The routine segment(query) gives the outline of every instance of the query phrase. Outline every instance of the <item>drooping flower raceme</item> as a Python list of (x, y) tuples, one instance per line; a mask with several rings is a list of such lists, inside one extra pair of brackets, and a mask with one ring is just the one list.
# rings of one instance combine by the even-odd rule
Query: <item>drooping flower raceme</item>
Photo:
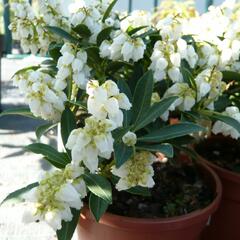
[(85, 120), (85, 127), (73, 130), (70, 135), (67, 143), (66, 147), (71, 150), (73, 164), (79, 166), (82, 162), (93, 174), (98, 168), (98, 164), (99, 160), (98, 157), (102, 157), (106, 159), (110, 158), (113, 151), (113, 144), (114, 140), (112, 136), (111, 131), (115, 129), (114, 127), (115, 123), (107, 119), (99, 120), (92, 116)]
[(113, 146), (114, 140), (111, 133), (113, 130), (122, 125), (123, 119), (123, 114), (121, 109), (130, 110), (131, 105), (126, 95), (119, 92), (118, 86), (113, 81), (109, 80), (100, 86), (98, 80), (88, 82), (87, 91), (89, 95), (88, 102), (88, 112), (93, 115), (85, 120), (85, 127), (73, 130), (67, 142), (66, 147), (72, 151), (72, 159), (75, 165), (84, 164), (91, 172), (95, 172), (98, 168), (99, 157), (110, 159), (113, 151)]
[(15, 86), (19, 87), (20, 91), (24, 94), (26, 100), (30, 107), (30, 109), (34, 116), (43, 118), (44, 120), (48, 120), (56, 122), (60, 120), (62, 112), (65, 108), (64, 103), (67, 98), (64, 92), (60, 90), (56, 90), (54, 86), (55, 84), (55, 79), (49, 75), (40, 71), (31, 71), (20, 74), (17, 74), (13, 79)]
[(197, 87), (198, 93), (197, 98), (200, 102), (203, 98), (204, 100), (204, 106), (209, 108), (210, 109), (214, 109), (213, 102), (218, 99), (218, 97), (222, 94), (225, 89), (226, 91), (226, 83), (222, 81), (223, 76), (221, 72), (214, 68), (212, 69), (206, 69), (199, 73), (195, 79), (195, 80)]
[(115, 123), (116, 127), (121, 127), (123, 122), (123, 113), (121, 109), (128, 110), (131, 108), (131, 104), (128, 99), (126, 95), (124, 93), (120, 93), (118, 87), (116, 83), (110, 80), (109, 80), (100, 86), (99, 85), (98, 81), (90, 81), (88, 84), (87, 88), (87, 92), (89, 96), (87, 106), (88, 104), (88, 112), (98, 119), (106, 119), (107, 117)]
[(39, 12), (41, 12), (42, 16), (43, 19), (46, 24), (46, 25), (50, 26), (59, 27), (63, 28), (65, 30), (69, 30), (70, 28), (70, 24), (67, 18), (64, 17), (63, 6), (63, 1), (55, 0), (47, 1), (49, 0), (39, 0)]
[(66, 88), (68, 79), (70, 82), (72, 78), (76, 85), (82, 89), (86, 89), (86, 86), (90, 76), (90, 69), (87, 64), (87, 54), (84, 50), (78, 49), (72, 44), (70, 43), (65, 43), (61, 49), (60, 53), (61, 51), (62, 56), (59, 58), (57, 66), (58, 68), (58, 72), (56, 76), (56, 83), (55, 87), (58, 89), (62, 90)]
[(22, 48), (25, 53), (31, 52), (32, 54), (36, 54), (40, 49), (40, 54), (44, 56), (47, 52), (50, 42), (54, 39), (52, 35), (47, 31), (43, 27), (47, 25), (42, 19), (37, 17), (34, 12), (28, 0), (24, 0), (20, 2), (15, 0), (11, 4), (11, 8), (14, 14), (14, 18), (9, 27), (13, 34), (13, 39), (19, 40)]
[(178, 96), (178, 99), (170, 106), (169, 110), (164, 113), (165, 114), (160, 117), (165, 121), (167, 121), (169, 116), (169, 111), (173, 111), (176, 109), (178, 109), (182, 111), (190, 111), (195, 104), (196, 102), (196, 92), (192, 89), (191, 89), (187, 83), (175, 83), (174, 85), (167, 90), (164, 96), (165, 98), (173, 96)]
[(143, 58), (146, 47), (146, 46), (142, 39), (140, 38), (132, 38), (126, 33), (119, 30), (120, 31), (116, 31), (113, 37), (113, 41), (112, 42), (107, 40), (103, 41), (100, 47), (100, 56), (104, 58), (106, 57), (110, 59), (115, 61), (118, 60), (123, 60), (129, 62), (131, 59), (134, 63)]
[(24, 222), (45, 221), (55, 230), (60, 230), (62, 227), (62, 220), (67, 222), (71, 221), (73, 216), (70, 208), (81, 209), (83, 205), (82, 200), (87, 195), (85, 183), (80, 176), (84, 173), (84, 169), (79, 167), (74, 167), (68, 164), (64, 170), (57, 170), (52, 173), (47, 173), (44, 179), (40, 181), (39, 186), (30, 191), (29, 193), (25, 194), (24, 199), (32, 203), (32, 210), (24, 213), (23, 220)]
[[(236, 139), (240, 138), (240, 133), (235, 129), (231, 126), (223, 122), (219, 121), (217, 121), (214, 125), (212, 129), (212, 131), (214, 134), (218, 134), (220, 133), (224, 135), (225, 136), (230, 136), (234, 139)], [(231, 107), (227, 107), (223, 114), (224, 115), (228, 116), (234, 119), (240, 123), (240, 112), (238, 108), (233, 106)]]
[(130, 159), (124, 164), (119, 168), (113, 167), (112, 172), (112, 173), (120, 178), (116, 186), (117, 190), (121, 191), (124, 190), (137, 186), (152, 188), (155, 184), (153, 179), (154, 171), (152, 165), (156, 160), (155, 156), (149, 152), (138, 152), (135, 156)]

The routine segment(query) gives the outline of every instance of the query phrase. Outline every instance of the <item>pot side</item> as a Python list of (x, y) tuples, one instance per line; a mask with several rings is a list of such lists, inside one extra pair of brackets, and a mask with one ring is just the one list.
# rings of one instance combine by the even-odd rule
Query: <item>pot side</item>
[(82, 211), (80, 217), (79, 224), (77, 228), (79, 240), (184, 240), (199, 240), (202, 231), (205, 227), (209, 218), (217, 209), (221, 200), (222, 190), (221, 182), (218, 177), (208, 166), (203, 163), (199, 164), (199, 166), (205, 179), (212, 187), (216, 193), (216, 197), (210, 205), (204, 209), (198, 210), (186, 215), (177, 217), (169, 218), (147, 219), (142, 219), (119, 216), (108, 213), (104, 214), (99, 223), (96, 223), (90, 211), (86, 206)]
[[(212, 163), (201, 157), (199, 157), (203, 163), (207, 164), (211, 168), (215, 171), (220, 178), (223, 188), (223, 194), (222, 201), (218, 210), (214, 215), (209, 226), (205, 230), (203, 234), (203, 240), (240, 240), (240, 174), (235, 173), (220, 167)], [(207, 144), (211, 144), (211, 142), (217, 140), (224, 141), (228, 141), (228, 139), (223, 137), (215, 136), (208, 140)]]

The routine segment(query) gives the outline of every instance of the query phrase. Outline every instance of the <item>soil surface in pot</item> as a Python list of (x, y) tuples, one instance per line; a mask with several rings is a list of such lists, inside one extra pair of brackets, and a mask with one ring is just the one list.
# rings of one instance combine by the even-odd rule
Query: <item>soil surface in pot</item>
[(210, 204), (215, 197), (211, 187), (206, 184), (197, 167), (192, 164), (173, 164), (169, 163), (165, 164), (159, 163), (155, 163), (154, 168), (155, 174), (154, 179), (156, 184), (151, 191), (151, 196), (147, 197), (136, 195), (134, 195), (124, 191), (120, 192), (113, 190), (113, 204), (108, 208), (108, 212), (119, 215), (124, 216), (140, 218), (163, 218), (168, 217), (181, 216), (196, 210), (204, 208)]
[(225, 137), (214, 137), (214, 138), (207, 140), (204, 141), (197, 145), (196, 148), (197, 152), (203, 157), (209, 161), (217, 165), (218, 166), (237, 173), (240, 173), (240, 141)]

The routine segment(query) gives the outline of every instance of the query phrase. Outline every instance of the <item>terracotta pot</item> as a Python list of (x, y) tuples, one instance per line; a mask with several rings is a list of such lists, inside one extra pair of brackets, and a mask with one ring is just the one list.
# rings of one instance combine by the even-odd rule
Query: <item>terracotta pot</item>
[[(221, 179), (223, 188), (223, 196), (222, 201), (218, 210), (213, 216), (211, 220), (210, 224), (205, 230), (203, 234), (203, 240), (240, 240), (240, 174), (238, 174), (222, 168), (210, 162), (203, 158), (200, 160), (205, 163), (215, 171)], [(209, 147), (212, 141), (229, 141), (229, 139), (221, 137), (216, 136), (209, 139), (206, 143)]]
[(199, 240), (200, 235), (207, 223), (209, 218), (217, 209), (221, 199), (222, 189), (220, 181), (216, 174), (207, 166), (204, 164), (200, 164), (199, 166), (206, 180), (213, 188), (216, 193), (216, 198), (209, 206), (204, 209), (200, 210), (178, 217), (162, 219), (142, 219), (125, 217), (106, 213), (102, 218), (99, 223), (96, 223), (89, 210), (86, 206), (80, 215), (80, 219), (78, 229), (79, 240)]

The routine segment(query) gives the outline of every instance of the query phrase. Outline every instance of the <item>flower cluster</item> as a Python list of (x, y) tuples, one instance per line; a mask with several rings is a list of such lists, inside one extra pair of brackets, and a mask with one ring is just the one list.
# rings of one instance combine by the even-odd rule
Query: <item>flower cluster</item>
[(115, 129), (114, 124), (111, 120), (106, 119), (102, 120), (99, 120), (92, 116), (85, 120), (85, 127), (77, 129), (72, 131), (67, 143), (66, 147), (71, 150), (73, 164), (77, 166), (82, 163), (93, 173), (98, 169), (99, 160), (98, 156), (109, 160), (113, 151), (113, 143), (114, 141), (112, 136), (111, 131)]
[[(223, 122), (217, 121), (214, 125), (212, 129), (212, 131), (214, 134), (218, 134), (220, 133), (224, 135), (225, 136), (230, 136), (234, 139), (239, 139), (240, 137), (240, 133), (235, 129), (229, 125)], [(236, 107), (227, 107), (223, 114), (230, 117), (234, 119), (240, 123), (240, 112), (238, 108)]]
[(49, 44), (53, 39), (52, 35), (43, 28), (45, 24), (42, 19), (38, 19), (35, 14), (28, 0), (23, 1), (14, 1), (11, 3), (11, 7), (14, 13), (14, 19), (9, 27), (13, 34), (13, 39), (20, 40), (21, 46), (25, 53), (31, 52), (32, 54), (36, 54), (40, 49), (40, 53), (44, 56), (48, 49)]
[(93, 0), (95, 1), (74, 1), (76, 2), (70, 4), (69, 7), (69, 15), (70, 23), (75, 27), (76, 27), (82, 24), (88, 27), (88, 28), (91, 32), (91, 36), (89, 40), (89, 41), (95, 43), (96, 41), (97, 36), (100, 32), (100, 31), (106, 27), (118, 26), (119, 22), (116, 19), (116, 17), (113, 13), (108, 19), (107, 18), (103, 24), (102, 19), (104, 11), (105, 12), (109, 5), (110, 1), (108, 0), (99, 1)]
[(150, 153), (148, 152), (140, 152), (130, 159), (118, 169), (114, 167), (112, 170), (112, 173), (120, 178), (116, 186), (116, 188), (120, 191), (124, 190), (137, 186), (152, 188), (155, 184), (153, 178), (154, 173), (152, 165), (156, 161), (156, 157)]
[(164, 121), (167, 121), (169, 117), (169, 111), (170, 111), (175, 111), (173, 110), (178, 109), (182, 111), (190, 111), (195, 104), (196, 102), (196, 95), (195, 91), (188, 86), (188, 84), (184, 83), (175, 83), (174, 85), (167, 90), (164, 96), (165, 97), (175, 96), (179, 96), (179, 97), (170, 107), (168, 112), (163, 113), (165, 114), (161, 116)]
[(32, 190), (27, 194), (24, 195), (25, 199), (32, 203), (32, 207), (31, 211), (25, 212), (23, 218), (24, 222), (46, 221), (54, 230), (60, 230), (62, 227), (62, 220), (67, 221), (67, 222), (72, 220), (73, 216), (71, 212), (71, 208), (81, 209), (83, 205), (82, 200), (87, 194), (86, 187), (84, 182), (80, 176), (84, 173), (84, 169), (79, 167), (77, 168), (71, 165), (67, 165), (64, 170), (57, 170), (51, 173), (47, 173), (43, 180), (40, 181), (38, 187)]
[(160, 29), (160, 36), (166, 41), (159, 41), (155, 44), (151, 58), (152, 63), (151, 63), (150, 67), (154, 72), (154, 77), (156, 82), (163, 80), (167, 78), (174, 82), (181, 82), (183, 77), (181, 71), (181, 60), (186, 60), (190, 67), (194, 68), (198, 60), (198, 56), (194, 49), (192, 45), (188, 45), (186, 41), (182, 37), (183, 33), (182, 32), (182, 25), (178, 23), (175, 19), (171, 18), (167, 18), (160, 21), (159, 22), (157, 27)]
[(48, 74), (40, 71), (28, 71), (21, 74), (16, 74), (13, 80), (16, 87), (17, 85), (20, 90), (24, 95), (26, 100), (30, 107), (31, 111), (36, 117), (40, 117), (45, 120), (50, 120), (56, 122), (60, 120), (62, 112), (65, 109), (64, 104), (67, 98), (64, 92), (55, 89), (54, 85), (55, 79)]
[(86, 167), (93, 173), (98, 169), (99, 157), (107, 159), (110, 159), (113, 151), (113, 146), (114, 140), (111, 133), (113, 130), (121, 126), (123, 122), (123, 114), (120, 109), (130, 110), (131, 105), (126, 95), (119, 92), (118, 86), (113, 81), (109, 80), (100, 86), (98, 81), (90, 81), (87, 87), (87, 93), (89, 94), (88, 103), (88, 111), (92, 116), (85, 120), (85, 127), (73, 130), (68, 140), (66, 147), (72, 151), (72, 159), (74, 164), (79, 165), (82, 161)]
[(76, 85), (82, 89), (86, 89), (86, 86), (90, 76), (90, 69), (87, 64), (87, 54), (84, 50), (76, 48), (76, 46), (72, 44), (68, 43), (65, 43), (62, 47), (60, 51), (62, 55), (58, 60), (57, 69), (58, 67), (58, 72), (56, 76), (56, 88), (62, 90), (66, 88), (68, 79), (71, 82), (71, 78), (76, 84)]
[(108, 40), (103, 41), (100, 47), (100, 53), (101, 57), (105, 58), (106, 57), (110, 59), (115, 61), (119, 60), (123, 60), (127, 62), (129, 62), (131, 59), (134, 63), (143, 58), (145, 49), (146, 49), (146, 45), (145, 44), (141, 38), (132, 38), (126, 33), (120, 30), (116, 32), (115, 33), (112, 41), (108, 41)]
[(109, 80), (100, 86), (98, 81), (90, 81), (87, 87), (87, 92), (89, 96), (87, 104), (88, 106), (88, 112), (98, 119), (101, 120), (108, 118), (113, 122), (115, 127), (121, 127), (123, 123), (123, 113), (121, 109), (125, 110), (129, 110), (131, 108), (131, 104), (129, 100), (125, 94), (120, 92), (118, 87), (116, 83), (110, 80)]

